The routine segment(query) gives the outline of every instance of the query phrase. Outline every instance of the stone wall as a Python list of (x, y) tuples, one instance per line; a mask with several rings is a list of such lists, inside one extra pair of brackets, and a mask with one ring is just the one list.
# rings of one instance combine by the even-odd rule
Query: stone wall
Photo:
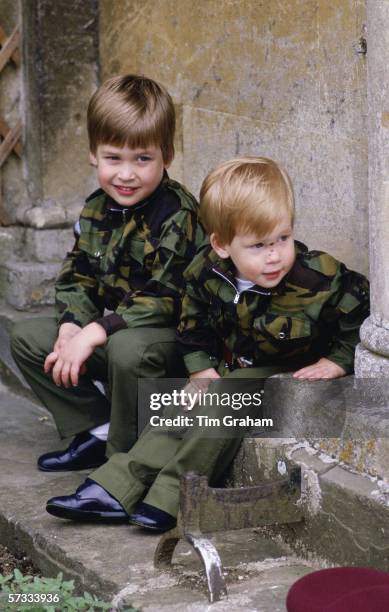
[(88, 145), (86, 127), (86, 106), (97, 85), (97, 0), (57, 0), (53, 2), (49, 0), (23, 0), (23, 30), (25, 50), (24, 59), (26, 114), (26, 161), (28, 171), (31, 206), (43, 205), (48, 207), (57, 206), (67, 209), (74, 207), (79, 210), (84, 199), (95, 186), (94, 174), (88, 166)]
[(144, 73), (164, 83), (172, 94), (179, 111), (180, 127), (177, 142), (178, 156), (171, 172), (197, 194), (203, 177), (218, 162), (240, 154), (273, 156), (285, 165), (294, 182), (298, 209), (297, 235), (312, 247), (327, 249), (350, 265), (364, 272), (368, 271), (366, 91), (366, 60), (363, 51), (365, 0), (291, 0), (284, 2), (261, 0), (203, 0), (195, 4), (190, 0), (100, 0), (100, 58), (102, 79), (117, 73), (132, 72)]

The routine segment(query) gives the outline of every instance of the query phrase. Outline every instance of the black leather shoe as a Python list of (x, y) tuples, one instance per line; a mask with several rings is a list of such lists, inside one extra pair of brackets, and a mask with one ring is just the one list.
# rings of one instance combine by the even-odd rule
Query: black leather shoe
[(106, 442), (98, 439), (87, 431), (77, 434), (67, 449), (60, 451), (56, 451), (44, 454), (39, 457), (37, 462), (39, 470), (46, 471), (71, 471), (96, 468), (106, 462), (105, 452), (106, 448)]
[(116, 499), (109, 494), (106, 490), (94, 481), (90, 479), (86, 479), (84, 483), (80, 485), (74, 494), (66, 496), (54, 497), (48, 500), (46, 507), (47, 512), (57, 517), (73, 520), (82, 521), (121, 522), (128, 522), (129, 517), (123, 508)]
[(168, 513), (156, 507), (143, 502), (141, 502), (134, 508), (134, 512), (129, 515), (130, 522), (141, 527), (161, 532), (167, 531), (175, 527), (177, 522), (177, 519)]

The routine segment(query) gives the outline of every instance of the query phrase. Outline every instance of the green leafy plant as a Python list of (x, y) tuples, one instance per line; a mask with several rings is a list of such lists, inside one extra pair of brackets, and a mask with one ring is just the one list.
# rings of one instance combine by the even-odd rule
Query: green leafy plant
[(94, 612), (98, 610), (103, 610), (127, 612), (136, 612), (134, 608), (113, 608), (111, 603), (105, 602), (87, 592), (80, 596), (72, 595), (75, 588), (73, 580), (67, 581), (63, 580), (63, 576), (60, 572), (55, 579), (28, 575), (24, 575), (16, 568), (12, 574), (6, 576), (0, 573), (0, 609), (5, 612), (89, 612)]

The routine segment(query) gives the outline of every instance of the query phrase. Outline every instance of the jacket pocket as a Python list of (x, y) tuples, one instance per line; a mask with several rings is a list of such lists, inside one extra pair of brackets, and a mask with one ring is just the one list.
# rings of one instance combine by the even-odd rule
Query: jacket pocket
[(290, 341), (302, 341), (303, 343), (311, 338), (312, 334), (311, 324), (308, 319), (288, 316), (281, 316), (277, 314), (268, 313), (256, 318), (253, 324), (254, 329), (257, 335), (262, 336), (263, 339), (267, 339), (274, 343), (284, 343)]
[(79, 247), (85, 254), (89, 263), (91, 270), (96, 276), (100, 276), (103, 271), (103, 260), (105, 259), (112, 232), (110, 231), (95, 231), (97, 232), (82, 233), (79, 240)]

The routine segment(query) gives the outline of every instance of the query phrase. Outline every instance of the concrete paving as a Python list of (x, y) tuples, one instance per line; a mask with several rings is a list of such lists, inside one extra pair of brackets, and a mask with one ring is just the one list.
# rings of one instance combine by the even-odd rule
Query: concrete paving
[(286, 593), (293, 582), (313, 568), (291, 554), (286, 545), (276, 538), (272, 540), (252, 530), (218, 534), (213, 540), (221, 554), (229, 593), (228, 599), (212, 605), (208, 604), (202, 567), (196, 556), (185, 543), (180, 544), (175, 555), (173, 569), (168, 573), (155, 570), (153, 566), (153, 555), (159, 537), (145, 532), (134, 526), (94, 525), (75, 523), (54, 518), (45, 512), (45, 502), (50, 496), (71, 493), (86, 478), (86, 473), (49, 474), (38, 471), (35, 466), (37, 455), (61, 447), (53, 423), (45, 410), (28, 399), (14, 394), (4, 387), (0, 391), (0, 417), (2, 424), (0, 435), (0, 542), (15, 550), (22, 550), (32, 558), (45, 575), (53, 575), (62, 570), (66, 577), (75, 579), (81, 589), (87, 590), (115, 603), (126, 602), (146, 611), (180, 611), (184, 609), (196, 612), (207, 610), (284, 612)]

